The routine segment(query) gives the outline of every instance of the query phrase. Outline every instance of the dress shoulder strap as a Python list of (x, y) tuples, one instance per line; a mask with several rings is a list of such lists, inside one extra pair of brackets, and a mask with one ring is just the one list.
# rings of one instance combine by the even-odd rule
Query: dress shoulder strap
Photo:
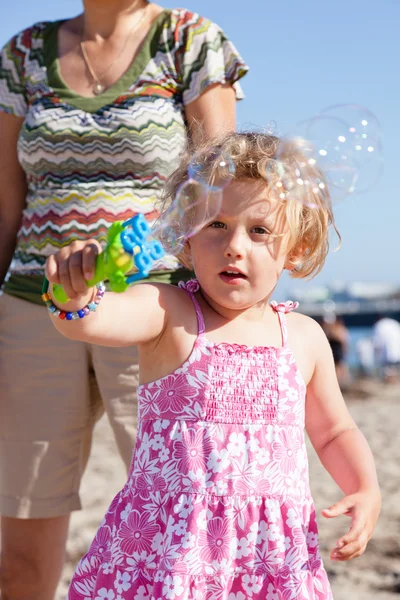
[(187, 292), (191, 299), (193, 303), (196, 312), (198, 327), (198, 335), (204, 334), (205, 330), (205, 326), (204, 317), (200, 306), (194, 294), (200, 289), (200, 285), (196, 279), (192, 279), (184, 283), (183, 281), (177, 283), (179, 287)]
[(270, 304), (273, 310), (277, 313), (279, 318), (282, 336), (283, 347), (287, 346), (288, 339), (287, 326), (286, 314), (296, 309), (299, 305), (299, 303), (290, 301), (284, 302), (278, 304), (276, 301), (272, 301)]

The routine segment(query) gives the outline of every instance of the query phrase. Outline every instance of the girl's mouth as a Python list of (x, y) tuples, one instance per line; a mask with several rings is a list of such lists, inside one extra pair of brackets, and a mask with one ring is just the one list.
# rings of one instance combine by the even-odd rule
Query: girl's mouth
[(219, 274), (219, 275), (222, 280), (226, 283), (233, 285), (237, 284), (248, 278), (242, 273), (237, 271), (229, 270), (230, 269), (223, 271)]

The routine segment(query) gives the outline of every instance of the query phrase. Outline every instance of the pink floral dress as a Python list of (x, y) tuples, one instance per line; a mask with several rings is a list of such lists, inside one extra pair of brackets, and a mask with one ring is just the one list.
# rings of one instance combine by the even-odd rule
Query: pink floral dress
[(183, 365), (170, 375), (139, 387), (139, 426), (136, 447), (127, 483), (113, 501), (87, 554), (81, 559), (71, 583), (68, 600), (333, 600), (319, 552), (315, 511), (308, 484), (308, 468), (304, 434), (305, 386), (288, 345), (285, 313), (297, 307), (293, 303), (271, 304), (280, 319), (283, 347), (248, 347), (235, 344), (211, 342), (206, 338), (203, 315), (194, 294), (200, 286), (193, 280), (182, 286), (189, 293), (196, 309), (199, 331), (192, 353)]

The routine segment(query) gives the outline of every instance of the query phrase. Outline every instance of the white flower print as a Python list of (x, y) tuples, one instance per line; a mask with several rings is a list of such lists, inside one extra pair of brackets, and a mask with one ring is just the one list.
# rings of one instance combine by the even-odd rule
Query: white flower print
[(162, 430), (167, 428), (169, 426), (170, 422), (169, 420), (165, 419), (158, 419), (153, 422), (153, 430), (157, 433), (161, 433)]
[(161, 449), (158, 455), (160, 462), (164, 462), (169, 459), (170, 452), (169, 448), (164, 447), (164, 448)]
[(121, 520), (126, 520), (132, 508), (132, 503), (129, 502), (121, 512), (120, 515)]
[(266, 432), (265, 435), (266, 440), (270, 443), (272, 443), (275, 439), (276, 432), (274, 426), (270, 424), (268, 424), (265, 429)]
[(217, 495), (225, 496), (228, 492), (228, 483), (221, 479), (219, 481), (218, 479), (214, 487), (214, 493)]
[(248, 537), (243, 537), (239, 539), (236, 537), (232, 538), (230, 548), (232, 557), (237, 559), (241, 559), (243, 557), (248, 557), (250, 553), (250, 549), (251, 543)]
[(184, 477), (182, 481), (183, 485), (187, 488), (185, 491), (196, 492), (202, 492), (213, 485), (213, 481), (210, 481), (212, 473), (199, 469), (195, 472), (191, 471), (190, 470), (186, 477)]
[(128, 572), (132, 573), (132, 581), (134, 581), (142, 574), (144, 570), (149, 569), (154, 569), (156, 565), (154, 561), (156, 554), (148, 554), (145, 550), (140, 553), (136, 552), (133, 553), (132, 557), (127, 557), (126, 561), (128, 565), (127, 570)]
[(270, 452), (267, 448), (261, 447), (259, 447), (257, 452), (256, 455), (256, 459), (259, 464), (263, 466), (267, 464), (270, 460)]
[(279, 375), (278, 382), (278, 388), (280, 392), (284, 392), (288, 390), (290, 386), (290, 384), (289, 380), (284, 377), (280, 376)]
[(174, 576), (169, 576), (169, 575), (165, 577), (163, 589), (163, 593), (167, 599), (173, 599), (182, 594), (184, 590), (182, 583), (182, 578), (176, 575)]
[(198, 528), (199, 529), (203, 529), (206, 527), (207, 521), (207, 517), (210, 518), (211, 516), (211, 511), (207, 511), (207, 509), (202, 509), (199, 513), (196, 520), (196, 524)]
[(296, 389), (292, 387), (289, 387), (286, 394), (287, 399), (292, 403), (298, 400), (299, 396), (299, 391)]
[(193, 548), (195, 544), (196, 538), (196, 536), (190, 532), (186, 531), (186, 532), (183, 536), (181, 542), (182, 547), (185, 549)]
[(158, 450), (162, 448), (164, 444), (165, 440), (165, 438), (159, 434), (157, 434), (153, 436), (151, 443), (152, 447), (154, 450)]
[(275, 523), (280, 516), (281, 514), (281, 510), (280, 505), (278, 500), (270, 498), (266, 499), (266, 504), (264, 513), (267, 518), (268, 522), (273, 523)]
[(263, 584), (259, 583), (260, 579), (260, 578), (254, 575), (250, 575), (246, 574), (243, 577), (243, 586), (246, 592), (251, 596), (253, 596), (253, 594), (257, 594), (260, 590)]
[(149, 600), (150, 597), (147, 589), (148, 588), (143, 585), (138, 588), (137, 592), (134, 597), (134, 600)]
[(229, 435), (229, 442), (227, 446), (228, 451), (230, 455), (235, 457), (240, 456), (243, 452), (246, 445), (246, 436), (242, 433), (238, 433), (234, 432)]
[(263, 520), (253, 523), (250, 527), (250, 531), (247, 537), (249, 540), (254, 541), (258, 544), (268, 539), (268, 534), (269, 528), (267, 523)]
[(287, 515), (286, 524), (291, 528), (302, 526), (298, 515), (294, 509), (290, 508), (287, 512)]
[(114, 584), (114, 585), (118, 593), (120, 595), (123, 591), (127, 591), (131, 586), (131, 579), (130, 574), (126, 571), (122, 573), (119, 569), (116, 574), (116, 578)]
[(271, 541), (275, 541), (279, 539), (281, 535), (281, 531), (279, 525), (275, 523), (273, 523), (268, 526), (267, 533), (268, 539)]
[(174, 505), (174, 512), (178, 514), (182, 519), (186, 519), (191, 512), (192, 512), (194, 508), (194, 504), (193, 499), (191, 496), (185, 494), (181, 494), (178, 499), (177, 504)]
[(102, 571), (105, 575), (110, 574), (114, 572), (114, 565), (110, 562), (104, 562), (106, 563), (102, 563), (101, 566)]
[(208, 469), (213, 471), (214, 473), (218, 473), (228, 468), (230, 463), (230, 458), (229, 453), (227, 449), (223, 449), (219, 450), (214, 448), (210, 453), (208, 457), (207, 466)]
[(105, 588), (101, 588), (98, 592), (98, 594), (95, 599), (96, 600), (113, 600), (115, 599), (115, 595), (113, 590), (108, 590)]
[(229, 594), (228, 599), (226, 600), (246, 600), (246, 599), (243, 593), (239, 591), (237, 594), (233, 593), (233, 592)]
[(314, 548), (318, 546), (318, 536), (317, 534), (312, 532), (308, 532), (307, 535), (307, 544), (310, 548)]
[(149, 516), (149, 521), (152, 521), (158, 518), (163, 522), (166, 522), (167, 516), (167, 512), (166, 507), (168, 504), (169, 496), (163, 494), (159, 491), (153, 491), (150, 497), (149, 502), (143, 505), (143, 509), (146, 510)]
[(278, 593), (274, 591), (274, 587), (272, 583), (270, 583), (268, 584), (267, 595), (266, 600), (280, 600)]
[(178, 536), (182, 536), (186, 533), (187, 527), (187, 523), (184, 519), (180, 519), (175, 525), (173, 529), (174, 529), (175, 534)]
[(287, 360), (287, 358), (283, 353), (278, 359), (277, 367), (278, 369), (278, 374), (281, 375), (288, 374), (291, 369), (290, 365)]
[(258, 439), (252, 436), (251, 436), (247, 443), (247, 447), (249, 451), (255, 453), (259, 449), (259, 445), (260, 443)]

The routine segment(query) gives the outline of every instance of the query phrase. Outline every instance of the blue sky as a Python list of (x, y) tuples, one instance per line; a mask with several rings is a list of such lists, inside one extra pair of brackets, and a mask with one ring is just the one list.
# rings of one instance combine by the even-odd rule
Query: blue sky
[[(267, 0), (204, 0), (200, 1), (186, 0), (183, 5), (200, 13), (218, 23), (233, 41), (252, 70), (243, 80), (246, 99), (238, 105), (238, 128), (262, 128), (275, 121), (280, 132), (289, 133), (299, 121), (315, 116), (322, 109), (335, 104), (358, 104), (366, 107), (376, 115), (380, 122), (384, 141), (384, 174), (373, 188), (361, 195), (351, 197), (336, 206), (335, 215), (343, 240), (341, 250), (330, 254), (324, 269), (311, 285), (340, 281), (400, 282), (399, 256), (400, 252), (400, 207), (399, 190), (400, 88), (398, 70), (400, 43), (398, 24), (400, 20), (400, 0), (281, 0), (274, 2)], [(15, 3), (9, 3), (0, 20), (0, 43), (5, 43), (14, 33), (36, 21), (72, 16), (81, 11), (81, 1), (19, 0)], [(292, 287), (287, 279), (279, 286)], [(162, 6), (171, 7), (169, 3), (161, 1)]]

